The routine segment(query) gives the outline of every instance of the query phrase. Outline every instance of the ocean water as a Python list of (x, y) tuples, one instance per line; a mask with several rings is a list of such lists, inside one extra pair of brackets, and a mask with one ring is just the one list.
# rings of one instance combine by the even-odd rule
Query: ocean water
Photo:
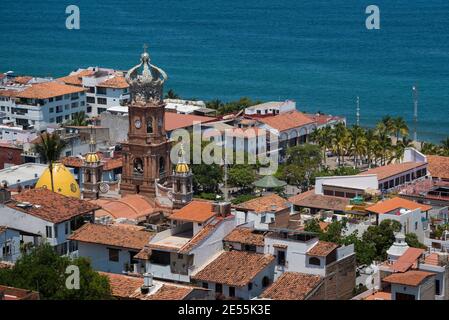
[[(0, 71), (14, 70), (18, 73), (45, 76), (62, 76), (79, 67), (98, 66), (127, 69), (137, 63), (144, 43), (149, 43), (152, 62), (166, 70), (169, 76), (166, 89), (171, 88), (185, 98), (232, 100), (244, 96), (260, 100), (294, 99), (299, 110), (313, 112), (319, 111), (346, 116), (350, 124), (355, 122), (356, 96), (360, 96), (361, 125), (372, 126), (384, 115), (402, 115), (412, 127), (413, 114), (412, 85), (417, 83), (419, 90), (419, 119), (418, 138), (437, 142), (449, 135), (449, 0), (381, 0), (369, 1), (341, 0), (337, 1), (259, 0), (232, 1), (218, 0), (101, 0), (48, 0), (38, 1), (2, 0), (0, 7)], [(79, 5), (81, 15), (81, 30), (69, 30), (65, 28), (65, 8), (71, 4)], [(381, 17), (381, 30), (367, 30), (365, 26), (365, 8), (373, 3), (379, 6)]]

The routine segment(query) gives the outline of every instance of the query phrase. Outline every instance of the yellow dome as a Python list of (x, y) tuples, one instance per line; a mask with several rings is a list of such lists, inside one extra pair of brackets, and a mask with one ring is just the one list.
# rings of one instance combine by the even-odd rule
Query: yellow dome
[(178, 173), (188, 173), (189, 171), (189, 166), (185, 163), (179, 163), (176, 165), (175, 172)]
[[(53, 166), (53, 172), (54, 192), (67, 196), (78, 198), (80, 198), (80, 190), (78, 185), (74, 177), (70, 171), (61, 163), (55, 163)], [(35, 188), (46, 188), (51, 190), (51, 180), (50, 171), (48, 167), (41, 176), (36, 184)]]
[(85, 160), (88, 163), (96, 163), (100, 161), (99, 156), (95, 153), (90, 153), (86, 155)]

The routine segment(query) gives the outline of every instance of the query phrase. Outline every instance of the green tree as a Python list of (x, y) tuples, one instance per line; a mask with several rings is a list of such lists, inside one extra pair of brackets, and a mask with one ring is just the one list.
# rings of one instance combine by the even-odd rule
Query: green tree
[(441, 155), (445, 156), (449, 156), (449, 137), (447, 137), (447, 138), (441, 141)]
[(84, 111), (79, 111), (81, 112), (77, 112), (72, 115), (72, 120), (68, 121), (66, 124), (66, 125), (73, 126), (88, 126), (87, 117)]
[(180, 96), (178, 94), (177, 95), (173, 89), (169, 89), (165, 95), (165, 99), (180, 99)]
[[(31, 290), (38, 291), (43, 299), (56, 300), (64, 300), (71, 299), (75, 300), (104, 299), (111, 299), (111, 288), (107, 277), (99, 274), (92, 269), (89, 261), (84, 258), (71, 259), (67, 257), (59, 256), (51, 246), (47, 244), (43, 244), (33, 249), (18, 260), (12, 269), (0, 269), (0, 284)], [(78, 267), (80, 272), (80, 290), (66, 288), (66, 268), (70, 265), (74, 265)]]
[(230, 168), (228, 175), (229, 182), (232, 186), (242, 188), (247, 190), (253, 188), (252, 183), (256, 180), (256, 176), (254, 168), (250, 165), (241, 164), (239, 165), (235, 165)]
[(44, 134), (40, 134), (40, 138), (38, 143), (34, 147), (35, 152), (39, 154), (41, 158), (44, 162), (48, 163), (49, 173), (50, 171), (51, 185), (52, 191), (54, 192), (53, 167), (54, 163), (59, 159), (62, 152), (66, 145), (65, 141), (61, 140), (59, 135), (55, 133), (51, 134), (47, 133), (42, 133)]
[(425, 245), (420, 242), (419, 241), (416, 234), (412, 233), (407, 233), (405, 236), (405, 240), (407, 244), (411, 247), (424, 249), (428, 248)]
[(312, 232), (316, 233), (320, 235), (323, 233), (319, 224), (319, 220), (317, 219), (310, 219), (305, 222), (304, 230), (308, 232)]
[(380, 261), (386, 260), (387, 256), (386, 252), (391, 246), (395, 240), (395, 232), (401, 231), (401, 225), (398, 221), (392, 220), (387, 219), (382, 221), (379, 225), (373, 226), (369, 226), (367, 230), (363, 233), (362, 237), (362, 241), (373, 244), (375, 249), (375, 255), (374, 259)]
[(322, 233), (320, 237), (320, 240), (328, 242), (332, 242), (334, 243), (341, 244), (344, 242), (344, 238), (343, 234), (346, 229), (347, 221), (346, 219), (342, 219), (341, 221), (334, 221), (326, 227), (326, 232)]
[(350, 145), (349, 150), (350, 154), (354, 157), (354, 166), (357, 168), (358, 163), (362, 156), (366, 154), (366, 147), (367, 143), (365, 135), (365, 130), (359, 126), (353, 126), (353, 127), (349, 129), (350, 141)]
[(198, 194), (203, 192), (208, 193), (218, 193), (219, 191), (218, 185), (223, 181), (223, 173), (222, 169), (219, 165), (215, 164), (195, 164), (191, 166), (193, 175), (193, 188), (195, 193)]
[(396, 143), (400, 142), (399, 141), (399, 138), (402, 137), (407, 136), (409, 133), (409, 129), (406, 122), (403, 118), (399, 116), (391, 119), (391, 128), (394, 132), (396, 137)]

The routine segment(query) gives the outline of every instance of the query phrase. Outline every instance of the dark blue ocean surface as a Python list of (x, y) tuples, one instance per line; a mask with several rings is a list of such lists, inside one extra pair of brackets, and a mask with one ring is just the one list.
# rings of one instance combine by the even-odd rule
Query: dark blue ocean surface
[[(361, 96), (361, 125), (371, 126), (385, 114), (401, 115), (411, 122), (413, 115), (412, 85), (417, 83), (419, 88), (419, 129), (418, 138), (438, 141), (449, 135), (449, 1), (445, 0), (308, 1), (288, 0), (267, 1), (255, 0), (236, 1), (200, 0), (142, 0), (132, 1), (56, 0), (38, 1), (2, 0), (0, 6), (0, 71), (12, 70), (22, 74), (62, 76), (79, 67), (98, 66), (126, 69), (137, 63), (144, 42), (149, 43), (152, 61), (166, 70), (169, 76), (166, 88), (172, 88), (185, 98), (232, 100), (244, 96), (260, 100), (295, 99), (300, 110), (324, 112), (345, 115), (352, 124), (355, 120), (355, 96)], [(379, 5), (381, 13), (381, 30), (368, 31), (365, 27), (365, 8), (371, 4)], [(81, 30), (67, 30), (65, 26), (65, 7), (71, 4), (79, 5), (81, 13)]]

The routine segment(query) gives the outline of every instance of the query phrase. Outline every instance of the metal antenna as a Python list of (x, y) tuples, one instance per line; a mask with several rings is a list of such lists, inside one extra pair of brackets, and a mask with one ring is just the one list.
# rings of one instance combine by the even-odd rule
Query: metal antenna
[(414, 85), (412, 88), (413, 93), (414, 109), (414, 141), (417, 141), (417, 135), (418, 117), (418, 90), (417, 85)]
[(359, 96), (357, 96), (356, 105), (357, 103), (356, 112), (356, 125), (359, 126), (360, 124), (360, 101)]

